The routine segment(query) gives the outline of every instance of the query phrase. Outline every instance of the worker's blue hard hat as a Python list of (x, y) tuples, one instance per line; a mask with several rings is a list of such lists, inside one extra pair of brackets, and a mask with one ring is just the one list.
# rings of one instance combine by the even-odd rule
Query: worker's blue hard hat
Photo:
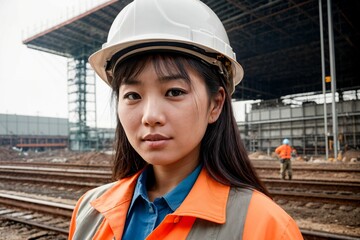
[(289, 145), (289, 143), (290, 143), (288, 139), (284, 139), (283, 142), (283, 144)]

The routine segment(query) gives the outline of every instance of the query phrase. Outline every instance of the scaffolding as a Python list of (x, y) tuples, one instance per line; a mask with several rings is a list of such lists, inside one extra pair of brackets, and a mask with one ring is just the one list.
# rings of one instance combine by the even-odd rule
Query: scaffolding
[(68, 60), (68, 101), (69, 123), (69, 145), (71, 150), (78, 151), (98, 150), (98, 145), (97, 127), (96, 118), (96, 97), (95, 74), (93, 70), (92, 71), (87, 60), (88, 56), (84, 55), (82, 56), (73, 58)]

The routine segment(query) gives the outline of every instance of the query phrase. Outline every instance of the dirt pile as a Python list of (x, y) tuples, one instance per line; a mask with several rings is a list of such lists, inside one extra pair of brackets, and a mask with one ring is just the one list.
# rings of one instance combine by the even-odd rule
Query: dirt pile
[(92, 165), (110, 165), (112, 161), (114, 155), (102, 152), (89, 152), (87, 153), (78, 154), (73, 161), (69, 160), (72, 162), (79, 164)]
[(251, 159), (266, 160), (274, 160), (276, 159), (276, 155), (275, 153), (271, 153), (270, 157), (268, 154), (262, 151), (255, 151), (257, 152), (253, 152), (249, 154), (249, 158)]
[(341, 153), (342, 157), (341, 155), (341, 161), (346, 162), (359, 162), (360, 160), (360, 150), (351, 149), (345, 152), (346, 153)]
[(21, 158), (21, 153), (14, 150), (10, 148), (2, 147), (0, 147), (0, 161), (5, 161)]
[(31, 152), (33, 151), (25, 152), (17, 151), (13, 149), (2, 147), (0, 147), (0, 161), (15, 161), (38, 162), (66, 163), (80, 164), (91, 165), (110, 165), (112, 161), (113, 157), (112, 152), (75, 152), (64, 149), (60, 150), (56, 150), (40, 152)]

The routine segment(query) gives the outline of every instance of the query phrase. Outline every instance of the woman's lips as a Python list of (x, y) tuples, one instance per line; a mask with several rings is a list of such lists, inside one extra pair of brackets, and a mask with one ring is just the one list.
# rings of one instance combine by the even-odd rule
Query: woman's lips
[(143, 138), (144, 141), (154, 141), (169, 140), (170, 138), (160, 134), (149, 134), (144, 137)]
[(171, 138), (163, 135), (161, 134), (148, 134), (144, 136), (142, 140), (146, 143), (148, 147), (153, 148), (161, 148), (165, 146)]

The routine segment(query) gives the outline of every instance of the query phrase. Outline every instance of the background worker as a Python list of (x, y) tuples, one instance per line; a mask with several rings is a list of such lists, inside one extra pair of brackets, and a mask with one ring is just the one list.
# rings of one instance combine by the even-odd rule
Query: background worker
[(289, 141), (288, 139), (284, 139), (282, 143), (284, 143), (283, 144), (276, 148), (275, 153), (279, 156), (280, 160), (280, 177), (285, 180), (286, 170), (290, 181), (292, 178), (292, 171), (291, 160), (294, 149), (289, 145)]

